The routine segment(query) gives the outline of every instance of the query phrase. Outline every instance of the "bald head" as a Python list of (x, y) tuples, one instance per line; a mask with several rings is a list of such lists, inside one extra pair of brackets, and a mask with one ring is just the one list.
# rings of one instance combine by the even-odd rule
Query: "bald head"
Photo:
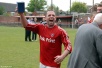
[(47, 11), (46, 17), (47, 16), (50, 14), (54, 14), (55, 16), (55, 12), (53, 11)]
[(50, 27), (53, 27), (55, 25), (56, 17), (55, 12), (53, 11), (47, 11), (46, 18), (47, 25)]
[(102, 13), (99, 13), (95, 15), (93, 22), (95, 22), (99, 25), (101, 25), (102, 23)]

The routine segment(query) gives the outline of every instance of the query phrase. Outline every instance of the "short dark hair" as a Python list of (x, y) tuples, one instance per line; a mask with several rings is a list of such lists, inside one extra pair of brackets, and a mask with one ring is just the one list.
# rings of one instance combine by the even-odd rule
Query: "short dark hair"
[(102, 4), (98, 4), (97, 7), (102, 7)]

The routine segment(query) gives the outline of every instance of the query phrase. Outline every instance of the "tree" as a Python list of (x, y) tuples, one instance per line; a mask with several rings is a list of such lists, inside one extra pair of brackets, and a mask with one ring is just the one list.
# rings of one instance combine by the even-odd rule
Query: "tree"
[(79, 12), (77, 13), (87, 12), (87, 8), (85, 3), (79, 2), (74, 2), (72, 3), (71, 12)]
[(0, 15), (3, 15), (4, 11), (4, 9), (1, 5), (0, 7)]
[(46, 0), (30, 0), (26, 8), (29, 12), (31, 12), (43, 10), (45, 9), (45, 5), (47, 5), (47, 4)]

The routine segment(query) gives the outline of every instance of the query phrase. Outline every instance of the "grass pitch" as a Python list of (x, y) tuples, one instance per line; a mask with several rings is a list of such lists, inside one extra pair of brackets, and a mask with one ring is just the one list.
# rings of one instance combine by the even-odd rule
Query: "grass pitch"
[[(38, 36), (37, 39), (38, 41), (28, 42), (23, 41), (26, 39), (24, 39), (25, 35), (25, 29), (22, 27), (10, 27), (0, 26), (0, 68), (39, 68), (39, 48), (40, 50), (39, 46), (39, 40)], [(75, 36), (77, 29), (71, 29), (65, 28), (65, 29), (67, 32), (70, 38), (72, 44), (73, 46)], [(61, 68), (66, 68), (68, 61), (69, 56), (67, 56), (63, 61), (61, 65)]]

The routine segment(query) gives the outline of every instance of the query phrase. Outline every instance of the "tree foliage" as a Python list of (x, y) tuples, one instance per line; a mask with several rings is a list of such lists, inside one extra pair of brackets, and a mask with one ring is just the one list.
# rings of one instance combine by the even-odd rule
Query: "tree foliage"
[(5, 11), (3, 7), (1, 5), (0, 8), (0, 15), (3, 15), (4, 11)]
[(71, 12), (79, 12), (77, 13), (87, 12), (87, 8), (85, 3), (79, 2), (74, 2), (72, 3)]
[(40, 11), (40, 10), (44, 10), (44, 9), (47, 4), (46, 0), (30, 0), (26, 8), (29, 12)]

